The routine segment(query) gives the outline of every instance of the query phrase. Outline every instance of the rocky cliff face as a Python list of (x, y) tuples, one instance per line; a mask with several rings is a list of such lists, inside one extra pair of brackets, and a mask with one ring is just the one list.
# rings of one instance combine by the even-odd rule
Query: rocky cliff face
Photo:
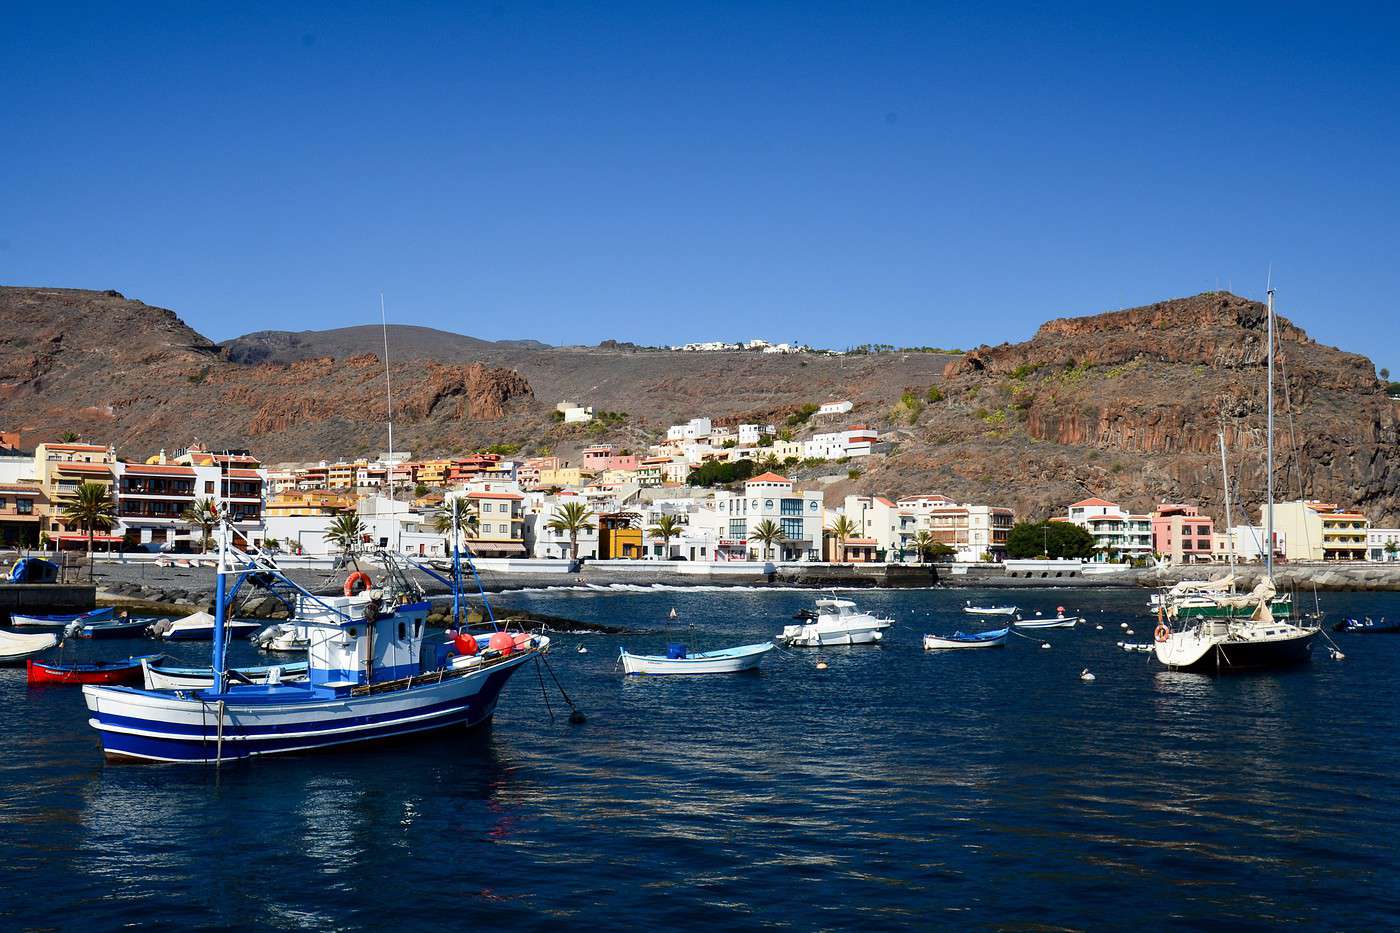
[[(1199, 501), (1223, 518), (1221, 471), (1217, 435), (1223, 431), (1236, 495), (1254, 520), (1264, 487), (1266, 313), (1263, 306), (1227, 293), (1211, 293), (1108, 314), (1049, 321), (1027, 343), (980, 348), (945, 366), (942, 401), (929, 407), (908, 431), (911, 440), (886, 466), (863, 478), (862, 485), (889, 488), (915, 482), (921, 473), (928, 490), (1006, 502), (1027, 516), (1057, 514), (1072, 500), (1095, 494), (1143, 511), (1162, 501)], [(1318, 344), (1290, 322), (1278, 318), (1276, 486), (1279, 499), (1302, 495), (1358, 505), (1376, 521), (1400, 521), (1400, 471), (1396, 406), (1385, 397), (1369, 359)]]

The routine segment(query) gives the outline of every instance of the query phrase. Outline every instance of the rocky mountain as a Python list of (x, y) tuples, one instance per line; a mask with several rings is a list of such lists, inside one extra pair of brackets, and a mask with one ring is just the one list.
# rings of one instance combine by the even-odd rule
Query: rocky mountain
[[(601, 439), (639, 450), (676, 421), (702, 414), (737, 420), (780, 421), (804, 404), (849, 397), (856, 407), (845, 419), (809, 420), (798, 436), (864, 422), (895, 438), (890, 457), (797, 470), (800, 479), (823, 484), (831, 501), (851, 491), (896, 495), (938, 492), (963, 500), (1007, 504), (1023, 516), (1044, 517), (1087, 495), (1105, 496), (1142, 511), (1161, 501), (1195, 501), (1223, 516), (1217, 432), (1224, 431), (1236, 494), (1254, 516), (1263, 492), (1264, 308), (1232, 294), (1211, 293), (1123, 311), (1050, 321), (1028, 342), (979, 348), (960, 357), (915, 351), (843, 356), (660, 352), (619, 345), (578, 349), (450, 342), (424, 327), (391, 330), (396, 445), (422, 455), (460, 453), (497, 443), (567, 454)], [(0, 291), (0, 427), (21, 430), (27, 445), (71, 430), (94, 442), (114, 442), (128, 457), (181, 448), (197, 439), (214, 446), (249, 447), (269, 462), (317, 460), (371, 453), (386, 447), (384, 382), (377, 326), (298, 336), (300, 344), (249, 335), (219, 347), (189, 328), (173, 313), (110, 292), (6, 287)], [(1279, 320), (1278, 488), (1281, 498), (1305, 495), (1361, 506), (1378, 522), (1400, 524), (1400, 404), (1387, 399), (1367, 358), (1318, 344), (1293, 324)], [(565, 398), (615, 415), (581, 427), (554, 423), (551, 409)]]
[[(1234, 495), (1255, 521), (1264, 491), (1266, 312), (1263, 305), (1226, 293), (1210, 293), (1123, 311), (1049, 321), (1028, 342), (979, 348), (948, 364), (938, 387), (942, 396), (898, 428), (904, 440), (896, 454), (851, 485), (866, 490), (901, 490), (917, 484), (959, 498), (1008, 503), (1026, 516), (1060, 515), (1065, 504), (1088, 495), (1103, 496), (1142, 512), (1163, 501), (1200, 502), (1219, 518), (1224, 514), (1218, 434), (1224, 434)], [(1278, 318), (1276, 488), (1279, 499), (1305, 496), (1360, 506), (1377, 522), (1400, 523), (1400, 405), (1387, 398), (1368, 358), (1318, 344), (1288, 320)]]
[[(173, 313), (110, 292), (0, 286), (0, 423), (22, 431), (26, 444), (71, 430), (94, 442), (114, 442), (128, 456), (181, 448), (196, 439), (214, 446), (248, 447), (270, 462), (315, 460), (372, 453), (387, 446), (381, 329), (371, 326), (305, 334), (249, 335), (219, 347), (189, 328)], [(490, 444), (517, 444), (527, 453), (547, 448), (567, 454), (599, 439), (641, 448), (675, 420), (708, 413), (719, 417), (780, 419), (806, 403), (850, 397), (861, 413), (879, 414), (903, 384), (933, 381), (951, 357), (926, 353), (839, 357), (652, 351), (626, 347), (554, 348), (487, 342), (399, 324), (390, 330), (396, 446), (422, 455), (463, 453)], [(552, 420), (553, 405), (565, 398), (616, 414), (605, 425), (563, 426)]]
[[(339, 358), (365, 352), (367, 348), (382, 351), (384, 333), (379, 325), (361, 325), (318, 331), (258, 331), (220, 343), (230, 361), (247, 364), (270, 363), (289, 363), (321, 357)], [(547, 345), (535, 340), (490, 341), (423, 326), (392, 324), (387, 328), (392, 357), (401, 356), (406, 359), (435, 359), (443, 361), (474, 361), (486, 350), (546, 349)]]

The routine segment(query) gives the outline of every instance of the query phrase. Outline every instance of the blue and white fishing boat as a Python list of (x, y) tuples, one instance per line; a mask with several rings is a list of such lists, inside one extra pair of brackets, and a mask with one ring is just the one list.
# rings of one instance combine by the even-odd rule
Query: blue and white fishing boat
[(16, 628), (50, 628), (63, 629), (75, 622), (82, 624), (110, 619), (114, 613), (114, 607), (105, 607), (80, 613), (66, 614), (37, 615), (17, 613), (11, 613), (11, 624)]
[[(84, 687), (90, 718), (110, 759), (207, 763), (328, 748), (453, 727), (476, 726), (491, 720), (502, 688), (520, 666), (546, 651), (550, 640), (543, 635), (497, 632), (465, 639), (423, 652), (429, 605), (414, 589), (397, 586), (341, 597), (315, 597), (285, 576), (267, 555), (242, 556), (228, 544), (229, 526), (221, 526), (212, 657), (213, 683), (210, 688), (170, 692), (121, 687)], [(242, 583), (247, 579), (295, 596), (298, 621), (315, 629), (308, 651), (308, 679), (300, 683), (233, 683), (225, 665), (226, 612)], [(392, 583), (406, 579), (394, 556), (381, 552)]]
[(995, 630), (981, 633), (964, 633), (959, 631), (950, 636), (941, 636), (930, 634), (924, 635), (923, 646), (925, 650), (987, 648), (1004, 646), (1010, 631), (1010, 626)]
[(620, 647), (620, 661), (627, 675), (653, 675), (730, 673), (757, 668), (766, 655), (776, 647), (772, 642), (760, 643), (689, 654), (684, 645), (671, 644), (665, 656), (635, 655)]

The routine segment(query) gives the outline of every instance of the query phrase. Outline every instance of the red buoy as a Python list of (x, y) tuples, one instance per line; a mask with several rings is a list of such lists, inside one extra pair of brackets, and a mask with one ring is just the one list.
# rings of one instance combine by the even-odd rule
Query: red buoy
[(514, 651), (516, 642), (514, 636), (506, 632), (496, 632), (491, 635), (488, 643), (488, 647), (493, 650), (499, 651), (503, 656), (507, 656)]
[(455, 632), (451, 636), (458, 655), (473, 656), (477, 654), (479, 649), (479, 645), (476, 639), (471, 634)]

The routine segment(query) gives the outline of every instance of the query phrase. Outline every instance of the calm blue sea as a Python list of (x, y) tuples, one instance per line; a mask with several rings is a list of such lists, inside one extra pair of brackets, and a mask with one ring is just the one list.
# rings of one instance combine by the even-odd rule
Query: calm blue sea
[[(105, 766), (76, 688), (27, 689), (21, 670), (0, 670), (0, 929), (108, 929), (133, 923), (198, 928), (590, 928), (1223, 927), (1394, 928), (1400, 921), (1395, 835), (1400, 828), (1400, 636), (1337, 636), (1345, 661), (1319, 650), (1311, 666), (1286, 673), (1218, 678), (1161, 671), (1148, 656), (1118, 650), (1124, 620), (1150, 639), (1144, 592), (1042, 591), (991, 594), (972, 591), (856, 592), (860, 605), (897, 618), (883, 646), (775, 653), (757, 675), (624, 681), (616, 667), (617, 646), (660, 651), (670, 639), (705, 648), (767, 639), (813, 598), (811, 591), (540, 592), (503, 596), (502, 604), (644, 630), (645, 636), (558, 636), (552, 665), (589, 720), (571, 727), (551, 686), (552, 723), (533, 667), (516, 674), (491, 728), (348, 754), (261, 761), (214, 770), (182, 766)], [(1089, 615), (1089, 626), (1015, 640), (1004, 650), (924, 654), (921, 634), (970, 626), (958, 609), (966, 598), (1052, 612), (1057, 604)], [(1324, 595), (1329, 615), (1400, 615), (1395, 595)], [(153, 642), (86, 643), (81, 655), (124, 656)], [(188, 644), (175, 651), (196, 661), (208, 647)], [(684, 625), (668, 632), (664, 616), (674, 606)], [(252, 647), (237, 645), (237, 663), (255, 663)]]

